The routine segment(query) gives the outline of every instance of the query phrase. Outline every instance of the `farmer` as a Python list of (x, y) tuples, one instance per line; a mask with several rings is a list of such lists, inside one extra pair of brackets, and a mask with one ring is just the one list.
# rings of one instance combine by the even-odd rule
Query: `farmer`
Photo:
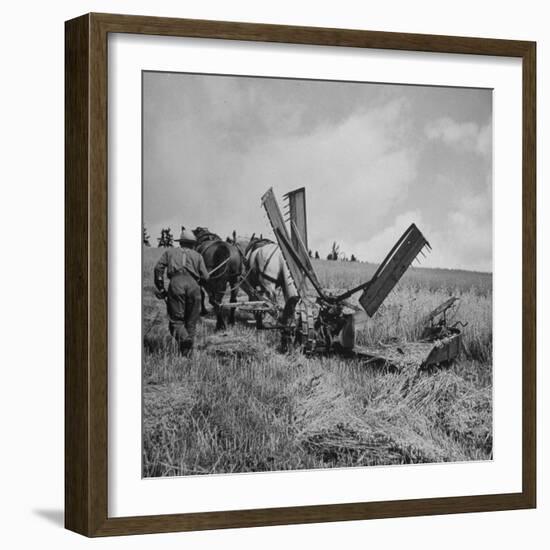
[[(201, 306), (201, 294), (199, 285), (207, 281), (209, 277), (203, 258), (193, 247), (196, 243), (196, 239), (192, 232), (182, 228), (179, 240), (180, 248), (168, 248), (161, 256), (154, 269), (154, 282), (157, 289), (156, 296), (160, 299), (166, 299), (169, 327), (170, 332), (178, 344), (180, 352), (184, 355), (188, 355), (193, 347), (196, 325), (200, 316)], [(164, 286), (164, 274), (165, 270), (170, 281), (167, 292)]]

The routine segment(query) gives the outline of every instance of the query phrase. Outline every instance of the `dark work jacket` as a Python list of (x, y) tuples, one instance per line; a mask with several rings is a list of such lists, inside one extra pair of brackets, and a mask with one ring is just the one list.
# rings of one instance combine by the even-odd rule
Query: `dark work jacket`
[(202, 256), (195, 250), (188, 248), (168, 248), (161, 256), (154, 268), (154, 278), (157, 288), (164, 288), (164, 272), (167, 271), (168, 278), (171, 279), (174, 275), (183, 271), (187, 272), (197, 281), (207, 282), (209, 278), (208, 272)]

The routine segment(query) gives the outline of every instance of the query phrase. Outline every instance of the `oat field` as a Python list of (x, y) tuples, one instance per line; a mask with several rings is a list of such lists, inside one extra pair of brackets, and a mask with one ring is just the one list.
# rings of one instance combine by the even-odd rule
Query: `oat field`
[[(243, 318), (224, 333), (214, 333), (214, 319), (207, 315), (199, 325), (196, 350), (191, 358), (180, 358), (168, 332), (165, 305), (153, 296), (152, 268), (162, 250), (144, 247), (143, 298), (143, 477), (172, 476), (455, 461), (492, 459), (492, 275), (483, 273), (411, 268), (372, 319), (358, 331), (357, 339), (359, 344), (374, 345), (396, 338), (409, 340), (419, 336), (422, 317), (453, 294), (461, 299), (454, 318), (469, 323), (464, 330), (464, 347), (460, 359), (450, 367), (429, 372), (408, 369), (392, 372), (338, 357), (306, 357), (297, 352), (282, 354), (277, 351), (278, 333), (267, 331), (259, 332)], [(371, 264), (316, 260), (313, 264), (325, 288), (343, 290), (368, 279), (377, 267)]]

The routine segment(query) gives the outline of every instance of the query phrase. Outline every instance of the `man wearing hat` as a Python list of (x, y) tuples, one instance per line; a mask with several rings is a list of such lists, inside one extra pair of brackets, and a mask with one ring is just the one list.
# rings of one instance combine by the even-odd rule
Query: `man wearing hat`
[[(154, 269), (154, 282), (157, 289), (156, 296), (160, 299), (166, 299), (170, 333), (178, 343), (180, 351), (183, 355), (188, 355), (193, 347), (196, 325), (200, 317), (201, 303), (201, 295), (199, 283), (208, 281), (209, 275), (202, 256), (192, 248), (196, 243), (196, 238), (192, 232), (183, 227), (179, 240), (180, 248), (168, 248), (161, 256)], [(167, 292), (164, 286), (164, 274), (165, 270), (170, 281)]]

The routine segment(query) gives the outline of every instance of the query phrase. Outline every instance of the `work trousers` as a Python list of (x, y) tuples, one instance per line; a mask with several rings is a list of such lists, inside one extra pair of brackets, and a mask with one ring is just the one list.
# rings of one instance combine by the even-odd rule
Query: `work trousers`
[(186, 270), (171, 277), (167, 295), (167, 311), (169, 319), (169, 329), (171, 334), (178, 344), (180, 352), (185, 355), (189, 354), (193, 346), (197, 323), (200, 317), (201, 305), (201, 297), (200, 288), (198, 284), (195, 280)]

